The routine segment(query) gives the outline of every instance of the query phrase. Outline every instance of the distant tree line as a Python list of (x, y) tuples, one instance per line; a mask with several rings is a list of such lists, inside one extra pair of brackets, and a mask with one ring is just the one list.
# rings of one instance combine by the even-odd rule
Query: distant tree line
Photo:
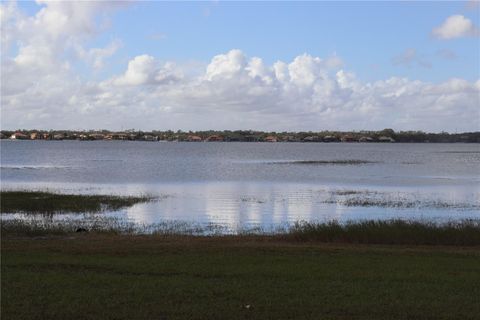
[(81, 140), (132, 140), (155, 141), (197, 141), (260, 142), (264, 141), (273, 142), (388, 142), (411, 143), (454, 143), (458, 142), (469, 143), (480, 143), (480, 132), (450, 133), (446, 132), (436, 133), (428, 133), (421, 131), (402, 131), (396, 132), (392, 129), (386, 129), (378, 131), (323, 131), (315, 132), (311, 131), (291, 132), (270, 132), (250, 130), (224, 130), (184, 131), (180, 130), (176, 131), (169, 130), (165, 131), (158, 130), (148, 131), (135, 130), (133, 129), (122, 131), (96, 130), (83, 131), (63, 130), (30, 130), (21, 129), (17, 130), (1, 130), (1, 139)]

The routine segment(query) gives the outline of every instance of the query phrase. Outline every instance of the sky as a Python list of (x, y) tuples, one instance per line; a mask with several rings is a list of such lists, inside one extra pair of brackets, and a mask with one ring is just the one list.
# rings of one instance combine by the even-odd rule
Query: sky
[(159, 130), (251, 129), (268, 131), (379, 130), (383, 129), (461, 132), (480, 130), (480, 1), (434, 1), (398, 2), (389, 1), (285, 2), (240, 2), (226, 1), (192, 2), (51, 1), (33, 2), (0, 1), (1, 34), (1, 89), (0, 122), (2, 129), (124, 129)]

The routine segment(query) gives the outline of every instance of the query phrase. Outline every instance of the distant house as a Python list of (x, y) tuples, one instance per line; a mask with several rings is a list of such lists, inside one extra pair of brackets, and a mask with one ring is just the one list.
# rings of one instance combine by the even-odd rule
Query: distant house
[(17, 132), (13, 134), (10, 137), (10, 139), (15, 140), (28, 140), (29, 138), (30, 137), (20, 132)]
[(374, 142), (374, 139), (372, 137), (366, 136), (362, 136), (359, 140), (359, 142)]
[(65, 137), (66, 136), (62, 133), (58, 133), (60, 134), (54, 134), (53, 136), (53, 140), (63, 140)]
[(83, 141), (88, 140), (89, 140), (89, 136), (85, 134), (80, 134), (79, 136), (78, 134), (78, 139)]
[(318, 136), (308, 136), (303, 139), (304, 142), (317, 142), (321, 141), (321, 138)]
[(341, 139), (342, 142), (356, 142), (357, 140), (356, 138), (351, 135), (344, 135)]
[(102, 140), (104, 139), (104, 135), (103, 134), (95, 133), (94, 134), (90, 134), (89, 136), (89, 140)]
[(289, 142), (296, 142), (300, 141), (294, 136), (290, 135), (289, 136), (285, 136), (284, 139), (284, 141)]
[(123, 140), (128, 140), (128, 136), (126, 134), (120, 133), (121, 134), (117, 134), (112, 137), (116, 140), (120, 140), (125, 141)]
[(337, 138), (334, 136), (329, 135), (324, 137), (323, 136), (323, 141), (326, 142), (333, 142), (337, 141)]
[(263, 140), (266, 142), (277, 142), (277, 138), (274, 136), (268, 136)]
[(158, 137), (157, 136), (149, 135), (144, 135), (142, 138), (143, 141), (158, 141)]
[(246, 135), (245, 137), (244, 135), (243, 141), (248, 142), (256, 142), (258, 141), (258, 137), (254, 135)]
[(40, 139), (41, 137), (41, 135), (36, 132), (34, 132), (30, 134), (30, 139), (33, 140)]
[(395, 142), (395, 140), (393, 138), (385, 136), (382, 136), (378, 138), (378, 141), (381, 142)]
[(187, 141), (192, 142), (200, 142), (204, 140), (199, 136), (194, 135), (190, 135), (189, 137), (188, 135)]
[(220, 142), (224, 140), (222, 136), (216, 135), (212, 135), (208, 137), (205, 141), (212, 142)]

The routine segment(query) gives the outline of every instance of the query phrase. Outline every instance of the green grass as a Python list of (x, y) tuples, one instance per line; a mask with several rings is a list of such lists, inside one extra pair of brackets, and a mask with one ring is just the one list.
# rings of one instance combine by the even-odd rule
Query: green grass
[[(86, 214), (85, 219), (75, 220), (34, 219), (1, 221), (1, 319), (298, 319), (480, 319), (480, 305), (477, 300), (480, 295), (480, 221), (476, 220), (439, 224), (415, 221), (362, 221), (346, 223), (298, 223), (287, 229), (267, 233), (260, 230), (246, 230), (238, 235), (197, 236), (201, 234), (215, 234), (216, 228), (193, 226), (181, 222), (139, 226), (121, 220), (96, 218), (91, 221)], [(137, 202), (104, 200), (103, 196), (78, 196), (28, 192), (17, 196), (10, 194), (9, 210), (23, 208), (21, 212), (96, 212), (108, 206), (130, 205)], [(89, 229), (89, 233), (75, 233), (77, 227)], [(2, 213), (4, 208), (7, 192), (2, 192)], [(30, 199), (26, 205), (17, 199)], [(86, 205), (91, 198), (97, 199)]]
[(480, 247), (422, 247), (346, 245), (280, 241), (271, 237), (231, 236), (217, 237), (107, 235), (89, 233), (39, 239), (2, 237), (1, 290), (1, 319), (268, 319), (478, 319), (480, 312)]
[(49, 214), (56, 213), (91, 213), (100, 212), (106, 210), (116, 210), (142, 202), (150, 201), (153, 198), (146, 196), (140, 196), (136, 197), (130, 196), (99, 195), (60, 194), (51, 192), (39, 191), (0, 191), (0, 212), (5, 213)]

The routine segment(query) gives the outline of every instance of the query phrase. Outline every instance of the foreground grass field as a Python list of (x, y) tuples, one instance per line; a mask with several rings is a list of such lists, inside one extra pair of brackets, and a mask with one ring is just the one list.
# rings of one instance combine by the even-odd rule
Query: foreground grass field
[(340, 244), (324, 244), (316, 242), (301, 242), (264, 236), (195, 237), (187, 236), (143, 236), (85, 233), (54, 236), (31, 237), (2, 235), (1, 294), (1, 319), (480, 319), (480, 247), (414, 246), (414, 247)]

